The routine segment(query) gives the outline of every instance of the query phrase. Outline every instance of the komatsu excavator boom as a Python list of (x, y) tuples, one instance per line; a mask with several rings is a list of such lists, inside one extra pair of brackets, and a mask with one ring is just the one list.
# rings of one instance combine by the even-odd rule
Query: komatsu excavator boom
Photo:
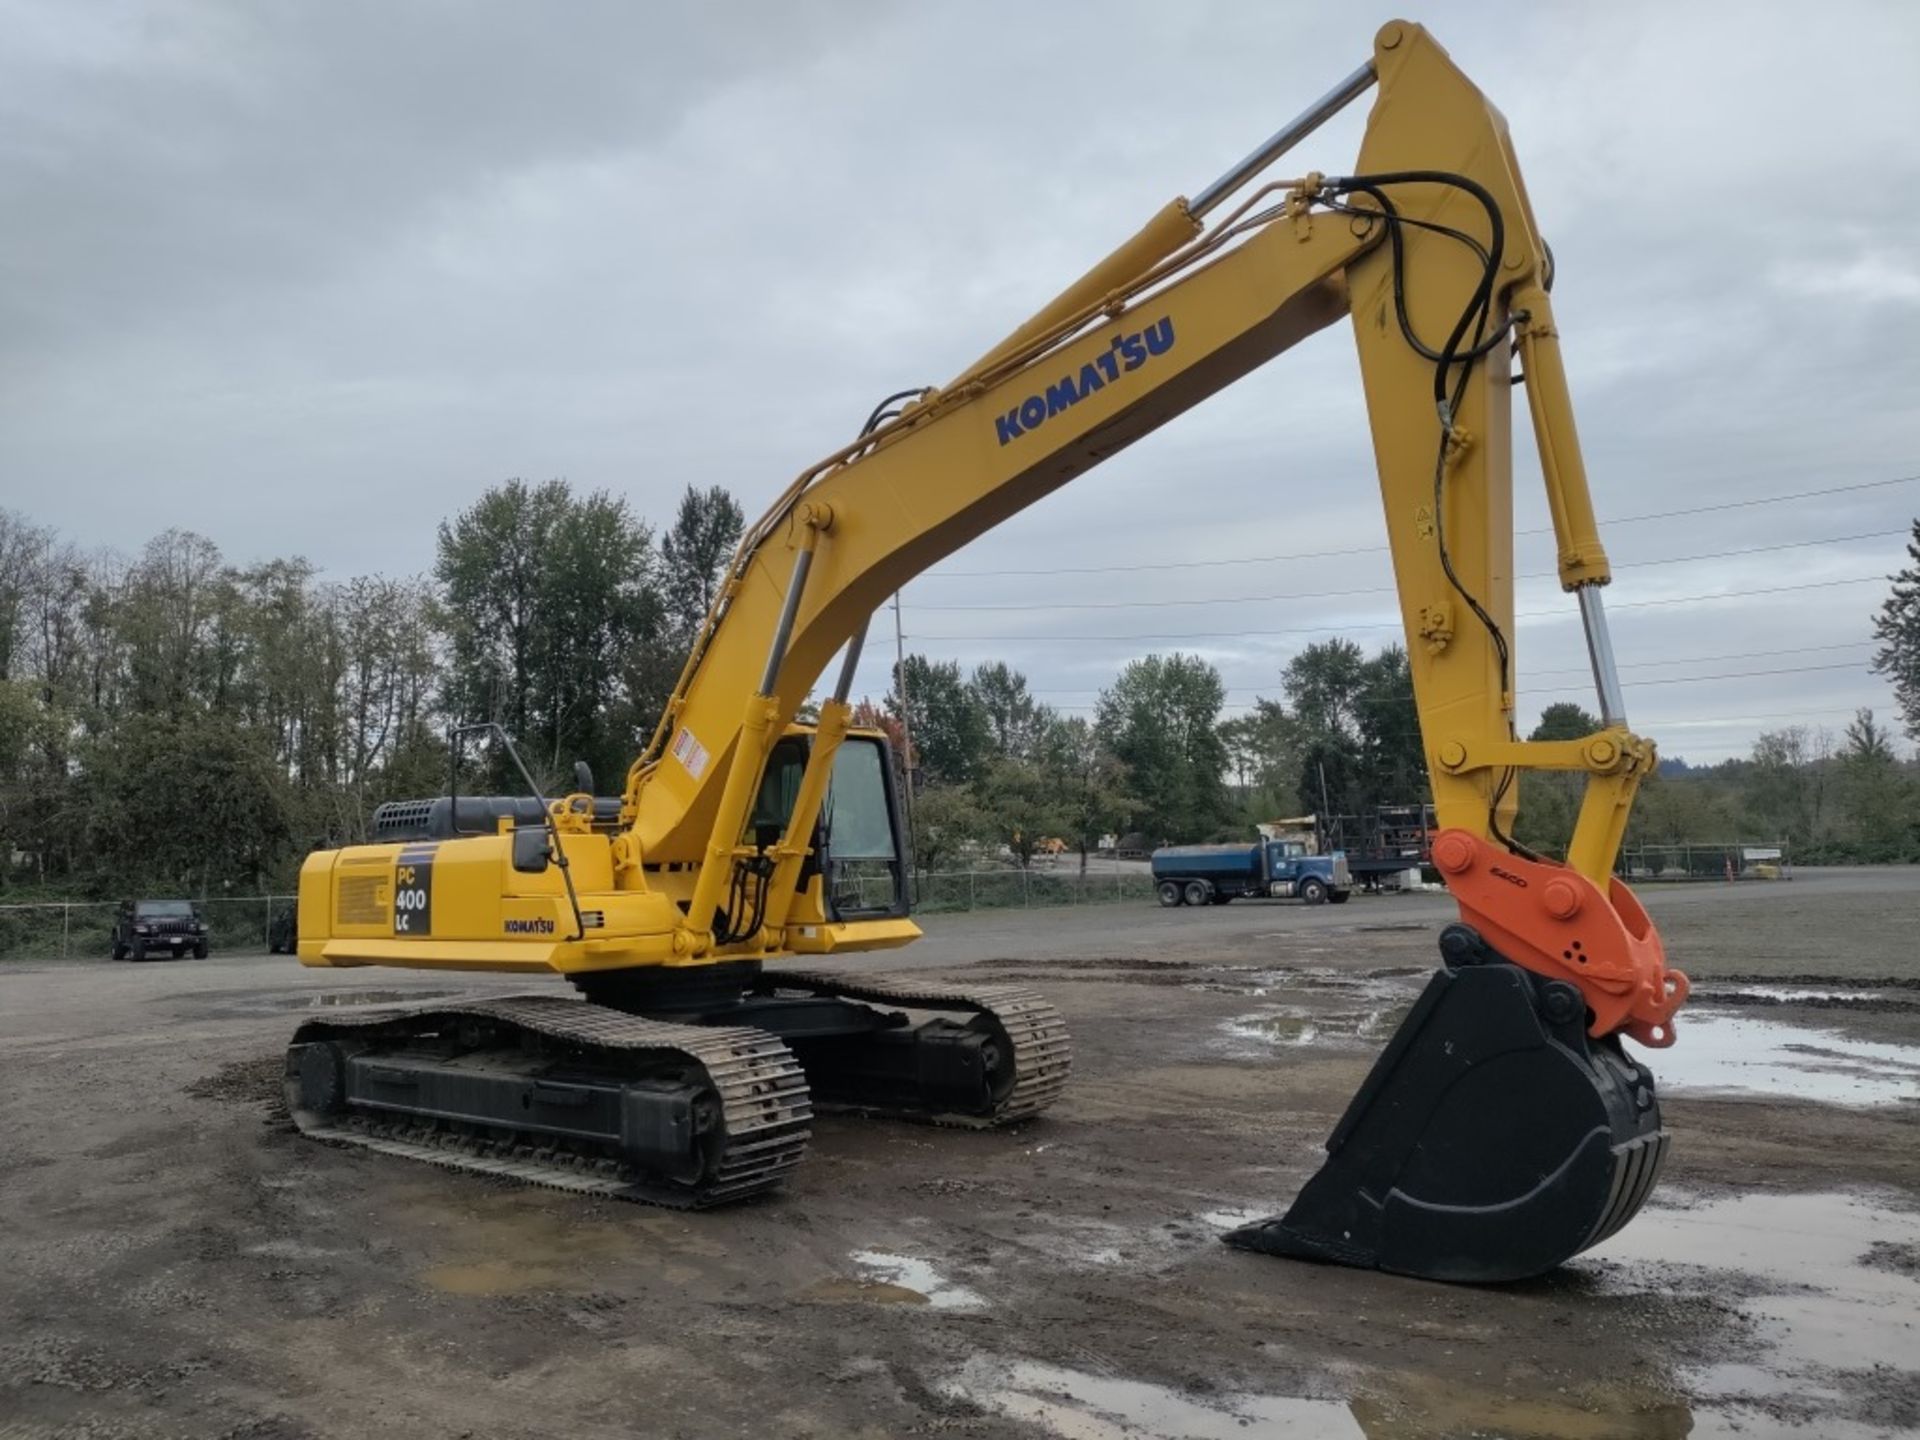
[[(1592, 514), (1550, 297), (1553, 275), (1502, 118), (1421, 26), (1395, 21), (1379, 31), (1371, 60), (1191, 201), (1179, 199), (950, 384), (890, 397), (859, 437), (797, 478), (746, 535), (653, 738), (616, 797), (596, 798), (588, 775), (560, 799), (448, 796), (381, 809), (375, 843), (312, 855), (301, 874), (299, 959), (311, 966), (381, 965), (559, 973), (578, 989), (309, 1021), (287, 1056), (289, 1108), (309, 1134), (448, 1164), (662, 1203), (709, 1205), (769, 1190), (799, 1161), (816, 1104), (982, 1126), (1031, 1117), (1055, 1098), (1071, 1064), (1065, 1026), (1042, 997), (1018, 988), (961, 991), (769, 963), (890, 947), (915, 939), (893, 771), (882, 735), (850, 728), (849, 688), (870, 617), (887, 595), (984, 532), (1329, 324), (1352, 317), (1439, 833), (1431, 852), (1462, 912), (1441, 937), (1442, 964), (1328, 1142), (1329, 1157), (1286, 1214), (1231, 1235), (1243, 1247), (1446, 1279), (1487, 1280), (1539, 1273), (1630, 1219), (1650, 1191), (1666, 1145), (1650, 1074), (1619, 1042), (1667, 1045), (1687, 985), (1612, 863), (1653, 745), (1628, 730), (1601, 598), (1611, 576)], [(1516, 739), (1510, 409), (1523, 389), (1539, 453), (1563, 582), (1583, 620), (1604, 725), (1579, 741)], [(1587, 788), (1566, 862), (1541, 859), (1511, 839), (1518, 775), (1537, 768), (1582, 772)], [(1340, 108), (1378, 87), (1354, 172), (1257, 179)], [(810, 725), (794, 718), (837, 653), (839, 680)]]

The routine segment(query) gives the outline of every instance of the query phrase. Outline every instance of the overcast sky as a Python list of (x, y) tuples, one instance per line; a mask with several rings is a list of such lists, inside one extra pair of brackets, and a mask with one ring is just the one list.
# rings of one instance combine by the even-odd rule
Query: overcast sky
[[(845, 440), (880, 394), (950, 377), (1175, 193), (1192, 193), (1368, 55), (1383, 9), (1276, 3), (921, 6), (325, 3), (0, 3), (0, 502), (85, 542), (132, 550), (169, 525), (206, 533), (236, 562), (299, 552), (333, 575), (426, 570), (438, 521), (511, 475), (610, 489), (661, 521), (687, 482), (727, 484), (753, 515), (804, 465)], [(1893, 714), (1888, 689), (1867, 672), (1869, 624), (1920, 493), (1920, 6), (1742, 5), (1408, 5), (1504, 111), (1558, 267), (1556, 302), (1593, 485), (1618, 577), (1609, 595), (1632, 721), (1671, 754), (1704, 761), (1744, 752), (1758, 730), (1798, 723), (1839, 728), (1857, 704)], [(1391, 586), (1367, 432), (1350, 337), (1335, 327), (984, 538), (906, 590), (908, 645), (939, 658), (1011, 660), (1051, 704), (1086, 708), (1127, 658), (1181, 647), (1219, 665), (1236, 709), (1277, 685), (1287, 655), (1317, 636), (1394, 637), (1391, 593), (1284, 599)], [(1591, 699), (1572, 602), (1541, 579), (1520, 587), (1523, 704)], [(1289, 170), (1350, 166), (1365, 102), (1297, 151)], [(1662, 521), (1632, 517), (1844, 486), (1870, 487)], [(1536, 470), (1517, 471), (1520, 527), (1544, 525)], [(1521, 537), (1520, 574), (1552, 571), (1550, 539)], [(882, 692), (892, 647), (873, 646), (861, 679)]]

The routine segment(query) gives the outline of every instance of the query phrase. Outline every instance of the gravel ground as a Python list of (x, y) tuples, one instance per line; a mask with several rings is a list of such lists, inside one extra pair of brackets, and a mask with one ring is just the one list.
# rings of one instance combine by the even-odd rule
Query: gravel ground
[[(265, 955), (135, 965), (12, 961), (0, 973), (0, 1436), (353, 1436), (1152, 1436), (1869, 1437), (1920, 1430), (1920, 973), (1913, 942), (1920, 871), (1803, 871), (1793, 882), (1646, 889), (1673, 959), (1695, 977), (1701, 1055), (1743, 1021), (1784, 1047), (1767, 1080), (1668, 1091), (1675, 1150), (1657, 1205), (1606, 1247), (1535, 1283), (1472, 1291), (1244, 1255), (1217, 1243), (1223, 1227), (1284, 1207), (1432, 959), (1444, 896), (1360, 897), (1344, 908), (1245, 903), (1193, 913), (1131, 905), (931, 917), (926, 941), (876, 966), (1039, 984), (1067, 1014), (1079, 1051), (1073, 1086), (1048, 1117), (1006, 1133), (943, 1132), (829, 1116), (785, 1195), (694, 1217), (525, 1189), (301, 1141), (271, 1114), (278, 1053), (297, 1018), (326, 994), (510, 987), (466, 976), (311, 970)], [(1801, 1072), (1831, 1081), (1829, 1100), (1796, 1097)]]

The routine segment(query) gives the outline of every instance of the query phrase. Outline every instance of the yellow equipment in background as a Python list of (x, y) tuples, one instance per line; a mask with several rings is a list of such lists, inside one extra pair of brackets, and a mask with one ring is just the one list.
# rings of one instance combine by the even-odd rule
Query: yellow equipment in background
[[(654, 737), (616, 798), (596, 799), (589, 777), (558, 799), (453, 796), (382, 810), (379, 843), (312, 855), (300, 879), (301, 963), (557, 973), (579, 990), (309, 1021), (288, 1052), (288, 1102), (307, 1133), (444, 1163), (665, 1203), (703, 1206), (770, 1189), (799, 1161), (814, 1104), (972, 1124), (1026, 1119), (1056, 1097), (1071, 1064), (1065, 1026), (1041, 997), (1013, 987), (968, 992), (773, 965), (793, 958), (889, 948), (915, 939), (893, 769), (881, 734), (850, 730), (849, 687), (871, 614), (898, 587), (1036, 500), (1344, 315), (1354, 323), (1425, 750), (1441, 827), (1431, 852), (1463, 912), (1442, 937), (1443, 964), (1329, 1143), (1329, 1160), (1288, 1213), (1232, 1237), (1246, 1247), (1449, 1279), (1503, 1279), (1545, 1270), (1623, 1224), (1646, 1199), (1666, 1144), (1649, 1072), (1622, 1052), (1619, 1035), (1664, 1045), (1686, 988), (1633, 895), (1610, 874), (1636, 786), (1654, 765), (1654, 746), (1628, 730), (1600, 596), (1610, 572), (1594, 523), (1549, 294), (1553, 277), (1502, 118), (1420, 25), (1393, 21), (1379, 32), (1371, 60), (1191, 201), (1180, 198), (947, 386), (890, 397), (863, 434), (798, 477), (746, 535)], [(1524, 384), (1564, 582), (1584, 620), (1604, 726), (1575, 742), (1515, 738), (1510, 405)], [(1545, 768), (1584, 772), (1588, 788), (1566, 865), (1534, 857), (1509, 838), (1520, 772)], [(1377, 84), (1356, 173), (1253, 182), (1276, 158)], [(793, 719), (838, 653), (838, 682), (811, 726)]]

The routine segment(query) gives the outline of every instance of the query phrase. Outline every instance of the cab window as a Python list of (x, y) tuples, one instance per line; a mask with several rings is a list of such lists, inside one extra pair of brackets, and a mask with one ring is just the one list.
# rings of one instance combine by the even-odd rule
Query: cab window
[(895, 843), (881, 747), (871, 742), (849, 736), (837, 751), (826, 807), (832, 854), (837, 859), (894, 859)]

